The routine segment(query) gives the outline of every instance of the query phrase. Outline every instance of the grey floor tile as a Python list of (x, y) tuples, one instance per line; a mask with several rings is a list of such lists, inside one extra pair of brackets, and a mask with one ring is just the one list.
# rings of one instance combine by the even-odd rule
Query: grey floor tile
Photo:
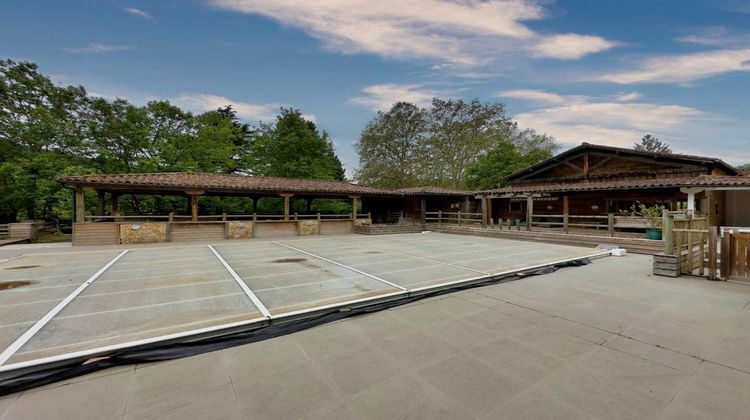
[(513, 399), (499, 406), (481, 417), (481, 420), (507, 419), (510, 420), (522, 419), (545, 420), (594, 420), (595, 418), (576, 408), (539, 391), (534, 388), (531, 388), (514, 397)]
[(252, 419), (295, 419), (304, 417), (320, 411), (340, 405), (343, 401), (320, 370), (307, 361), (286, 368), (272, 371), (264, 370), (253, 377), (233, 383), (237, 396), (237, 400), (245, 418)]
[(316, 358), (348, 351), (353, 350), (366, 343), (364, 339), (355, 333), (342, 326), (345, 321), (321, 326), (298, 332), (289, 336), (297, 343), (308, 356)]
[(24, 393), (10, 406), (3, 419), (26, 419), (35, 420), (58, 419), (107, 419), (124, 414), (128, 395), (133, 383), (133, 372), (124, 372), (119, 374), (109, 375), (36, 392)]
[(462, 354), (457, 354), (446, 359), (417, 370), (417, 374), (423, 379), (456, 401), (475, 415), (481, 415), (491, 410), (520, 392), (528, 386), (513, 376), (496, 371), (487, 365)]
[(153, 405), (141, 410), (127, 413), (123, 419), (128, 420), (167, 420), (200, 419), (223, 420), (238, 420), (243, 418), (235, 394), (232, 384), (227, 384), (212, 389), (206, 390), (197, 395), (187, 395), (183, 398), (173, 398), (162, 404)]
[(427, 383), (412, 373), (392, 377), (385, 381), (376, 384), (355, 395), (351, 400), (350, 404), (357, 414), (366, 419), (442, 420), (446, 419), (463, 420), (474, 417), (450, 398)]
[(410, 368), (409, 364), (400, 358), (393, 356), (373, 345), (361, 347), (357, 350), (344, 353), (334, 353), (330, 355), (316, 360), (321, 369), (342, 395), (350, 395), (355, 394), (366, 388), (391, 376), (396, 375)]
[(256, 375), (259, 370), (273, 371), (304, 360), (308, 357), (290, 336), (282, 336), (223, 350), (223, 359), (230, 377), (232, 381), (238, 381)]
[(700, 359), (679, 353), (635, 340), (619, 336), (615, 336), (606, 342), (603, 346), (617, 350), (664, 365), (688, 374), (692, 374), (696, 369), (700, 363)]
[(222, 358), (222, 352), (212, 352), (204, 354), (143, 367), (137, 367), (135, 371), (132, 392), (128, 400), (127, 411), (130, 412), (142, 410), (151, 406), (163, 404), (173, 399), (183, 400), (192, 397), (198, 397), (209, 390), (231, 382)]
[(484, 345), (471, 349), (467, 353), (486, 364), (502, 372), (508, 373), (526, 383), (535, 383), (552, 374), (567, 363), (563, 360), (509, 338), (501, 338)]

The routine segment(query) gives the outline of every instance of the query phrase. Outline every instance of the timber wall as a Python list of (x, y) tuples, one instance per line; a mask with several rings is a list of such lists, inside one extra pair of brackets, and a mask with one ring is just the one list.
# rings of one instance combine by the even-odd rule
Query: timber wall
[(446, 225), (426, 224), (427, 230), (444, 233), (475, 236), (494, 237), (506, 239), (519, 240), (587, 247), (595, 247), (600, 244), (616, 245), (626, 249), (632, 253), (652, 255), (663, 252), (664, 246), (662, 241), (632, 238), (610, 237), (555, 233), (499, 230), (487, 229), (476, 227), (462, 227)]
[(73, 245), (108, 245), (119, 244), (119, 223), (74, 223), (73, 228)]

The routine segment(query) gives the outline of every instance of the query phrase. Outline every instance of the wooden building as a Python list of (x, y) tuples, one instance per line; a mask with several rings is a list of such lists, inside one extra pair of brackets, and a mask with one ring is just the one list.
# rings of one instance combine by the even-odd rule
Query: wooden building
[[(528, 227), (533, 223), (556, 225), (564, 218), (578, 217), (582, 220), (612, 217), (618, 218), (620, 228), (638, 228), (628, 225), (630, 210), (635, 204), (661, 205), (671, 210), (683, 210), (708, 217), (710, 225), (718, 226), (727, 224), (750, 226), (749, 195), (750, 179), (720, 159), (690, 155), (644, 152), (621, 148), (584, 143), (579, 146), (511, 175), (508, 186), (481, 193), (483, 211), (489, 225), (504, 220), (519, 220)], [(594, 224), (581, 221), (581, 225)]]
[[(64, 177), (59, 181), (75, 190), (73, 234), (73, 244), (106, 244), (228, 239), (242, 239), (254, 237), (274, 237), (296, 235), (348, 233), (358, 224), (410, 222), (423, 224), (426, 212), (464, 208), (476, 208), (474, 192), (428, 187), (398, 190), (383, 189), (336, 181), (247, 176), (215, 173), (131, 173), (127, 174), (100, 174)], [(185, 197), (185, 207), (169, 214), (126, 214), (120, 210), (120, 199), (124, 196), (149, 195)], [(252, 198), (253, 212), (240, 214), (200, 214), (200, 199), (207, 196)], [(350, 201), (352, 211), (348, 214), (320, 214), (312, 210), (314, 199), (333, 199)], [(271, 198), (283, 201), (282, 211), (277, 214), (258, 214), (257, 204), (260, 200)], [(86, 208), (85, 195), (88, 191), (97, 195), (97, 207)], [(306, 211), (299, 213), (293, 211), (292, 200), (306, 200)]]

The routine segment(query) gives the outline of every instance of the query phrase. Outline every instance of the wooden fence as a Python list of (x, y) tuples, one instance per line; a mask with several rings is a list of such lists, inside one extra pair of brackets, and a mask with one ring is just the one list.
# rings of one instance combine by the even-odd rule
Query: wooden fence
[[(191, 221), (191, 215), (177, 215), (172, 213), (168, 215), (109, 215), (103, 216), (89, 215), (85, 216), (85, 220), (89, 222), (122, 222), (126, 221), (130, 222), (145, 221), (166, 221), (170, 222), (183, 221)], [(197, 215), (198, 221), (213, 221), (246, 220), (258, 221), (271, 220), (283, 220), (285, 215), (277, 214), (225, 214), (216, 215)], [(311, 214), (306, 214), (290, 213), (287, 220), (352, 220), (352, 213), (330, 214), (323, 214), (319, 213)], [(356, 218), (371, 218), (371, 213), (358, 213)]]
[(725, 227), (722, 232), (721, 245), (722, 255), (725, 257), (720, 260), (720, 270), (722, 277), (731, 280), (750, 282), (750, 229), (734, 228)]
[(444, 223), (461, 225), (478, 224), (482, 224), (482, 213), (460, 212), (462, 211), (450, 212), (436, 211), (438, 212), (425, 212), (425, 223), (437, 223), (441, 224)]
[(8, 237), (10, 233), (10, 228), (9, 224), (0, 224), (0, 237)]

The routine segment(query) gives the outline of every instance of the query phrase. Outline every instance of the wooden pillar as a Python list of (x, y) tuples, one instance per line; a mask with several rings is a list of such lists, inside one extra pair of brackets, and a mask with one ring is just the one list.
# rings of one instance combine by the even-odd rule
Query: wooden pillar
[(99, 190), (97, 190), (97, 215), (99, 216), (103, 216), (105, 212), (105, 191)]
[(481, 217), (482, 227), (485, 227), (487, 223), (487, 197), (482, 197), (481, 200)]
[(493, 216), (492, 202), (492, 198), (488, 196), (487, 201), (487, 212), (488, 222), (490, 226), (494, 225)]
[(358, 204), (360, 196), (350, 196), (350, 197), (352, 201), (352, 220), (357, 220)]
[(590, 171), (589, 160), (589, 154), (590, 153), (586, 152), (583, 155), (583, 169), (584, 177), (588, 178), (589, 176)]
[(283, 218), (284, 222), (289, 220), (290, 210), (290, 198), (294, 195), (289, 193), (285, 193), (283, 194), (279, 194), (283, 199)]
[(532, 230), (533, 207), (533, 198), (530, 194), (527, 198), (526, 220), (527, 230), (530, 231)]
[(191, 194), (190, 196), (191, 202), (191, 220), (195, 223), (198, 219), (198, 205), (199, 195), (195, 194)]
[(85, 222), (85, 198), (84, 191), (83, 187), (77, 186), (75, 189), (74, 201), (74, 205), (75, 221), (81, 223)]
[(569, 232), (569, 199), (567, 195), (563, 195), (563, 232), (566, 234), (570, 233)]
[(422, 223), (422, 224), (426, 223), (426, 208), (427, 210), (426, 198), (422, 197), (420, 203), (420, 223)]
[(113, 215), (115, 215), (120, 212), (119, 211), (119, 205), (118, 201), (119, 197), (119, 194), (111, 193), (110, 192), (111, 209)]
[(615, 221), (614, 214), (612, 213), (608, 213), (608, 233), (610, 237), (614, 237), (614, 232), (615, 234), (614, 227)]
[(674, 255), (674, 248), (673, 225), (673, 217), (669, 214), (668, 210), (664, 210), (662, 217), (662, 233), (665, 250), (665, 255), (669, 256)]

